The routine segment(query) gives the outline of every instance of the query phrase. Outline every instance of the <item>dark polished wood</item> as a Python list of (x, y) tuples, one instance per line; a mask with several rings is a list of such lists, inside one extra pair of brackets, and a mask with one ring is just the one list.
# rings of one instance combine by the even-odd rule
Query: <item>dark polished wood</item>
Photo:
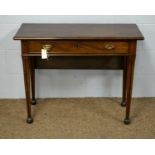
[(122, 57), (107, 56), (107, 57), (100, 56), (96, 56), (92, 57), (92, 56), (87, 57), (79, 56), (71, 56), (67, 57), (65, 56), (49, 57), (48, 60), (42, 60), (41, 57), (37, 56), (36, 59), (35, 64), (35, 68), (38, 69), (123, 69), (123, 61)]
[[(40, 49), (42, 49), (43, 45), (46, 44), (50, 44), (52, 47), (49, 51), (50, 54), (61, 54), (59, 55), (66, 54), (103, 54), (127, 54), (128, 52), (128, 42), (126, 41), (111, 41), (113, 40), (107, 41), (85, 41), (81, 40), (83, 41), (45, 41), (29, 41), (28, 45), (29, 51), (29, 53), (36, 54), (36, 53), (40, 54)], [(114, 48), (110, 50), (106, 49), (106, 47), (109, 43), (114, 45)]]
[(33, 119), (31, 115), (31, 104), (30, 100), (31, 102), (30, 95), (30, 71), (29, 67), (30, 69), (30, 64), (29, 57), (22, 57), (23, 63), (24, 78), (25, 86), (26, 101), (27, 105), (27, 123), (32, 123), (33, 121)]
[(121, 106), (126, 106), (126, 102), (127, 88), (126, 90), (127, 82), (127, 57), (124, 57), (124, 58), (123, 62), (124, 60), (123, 65), (123, 84), (122, 91), (123, 89), (122, 94), (122, 99)]
[(58, 40), (59, 39), (72, 39), (70, 40), (77, 39), (86, 39), (90, 40), (95, 39), (117, 39), (115, 40), (122, 39), (120, 40), (125, 39), (129, 39), (133, 40), (134, 39), (139, 40), (144, 39), (136, 24), (33, 24), (27, 23), (23, 24), (22, 25), (16, 35), (15, 35), (14, 39), (19, 40), (30, 40), (35, 39), (33, 40), (39, 39), (37, 40), (44, 39), (42, 40), (54, 39)]
[(32, 92), (32, 97), (31, 104), (34, 105), (36, 104), (35, 93), (35, 62), (34, 57), (31, 57), (31, 92), (32, 90), (31, 94)]
[(130, 47), (131, 55), (127, 57), (127, 77), (126, 81), (127, 79), (126, 88), (127, 86), (126, 91), (127, 91), (126, 106), (126, 116), (124, 122), (125, 124), (129, 124), (130, 123), (130, 119), (129, 114), (130, 116), (130, 110), (132, 95), (133, 80), (134, 72), (134, 67), (136, 55), (136, 43), (134, 40), (130, 45)]
[[(21, 40), (22, 50), (22, 55), (24, 75), (27, 110), (27, 123), (32, 123), (33, 121), (31, 113), (31, 104), (36, 104), (35, 93), (35, 69), (115, 69), (123, 71), (123, 82), (122, 101), (121, 105), (126, 107), (126, 113), (124, 123), (129, 125), (130, 121), (130, 111), (132, 95), (132, 91), (134, 70), (134, 66), (136, 54), (136, 48), (137, 40), (143, 40), (144, 38), (138, 28), (136, 24), (22, 24), (22, 25), (13, 39), (17, 40)], [(41, 59), (41, 49), (45, 46), (51, 47), (48, 50), (48, 60)]]

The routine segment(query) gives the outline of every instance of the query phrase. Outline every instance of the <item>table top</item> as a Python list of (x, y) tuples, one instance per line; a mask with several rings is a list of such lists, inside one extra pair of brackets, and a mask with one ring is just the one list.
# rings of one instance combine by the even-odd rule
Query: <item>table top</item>
[(143, 40), (144, 38), (136, 24), (51, 24), (27, 23), (23, 23), (14, 37), (15, 40), (29, 40), (56, 39), (83, 39), (113, 39), (111, 40), (120, 39), (139, 40)]

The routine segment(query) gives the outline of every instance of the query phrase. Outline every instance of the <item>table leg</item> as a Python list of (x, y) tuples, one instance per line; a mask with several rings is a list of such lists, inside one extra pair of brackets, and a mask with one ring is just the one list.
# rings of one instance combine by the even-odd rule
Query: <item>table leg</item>
[(124, 57), (124, 61), (123, 74), (123, 82), (122, 95), (122, 99), (121, 106), (124, 107), (126, 106), (126, 100), (127, 88), (126, 90), (127, 82), (127, 57)]
[(25, 90), (26, 97), (27, 111), (27, 123), (32, 123), (33, 121), (33, 119), (31, 115), (31, 110), (30, 95), (30, 61), (29, 59), (31, 58), (24, 56), (22, 56), (23, 66), (24, 76)]
[(133, 56), (129, 56), (127, 59), (127, 95), (126, 110), (126, 116), (124, 120), (125, 125), (126, 124), (130, 124), (130, 110), (132, 95), (133, 78), (134, 72), (134, 71), (135, 55), (131, 55)]
[(35, 70), (34, 63), (34, 59), (35, 58), (31, 57), (31, 89), (32, 97), (31, 104), (34, 105), (36, 104), (35, 93)]

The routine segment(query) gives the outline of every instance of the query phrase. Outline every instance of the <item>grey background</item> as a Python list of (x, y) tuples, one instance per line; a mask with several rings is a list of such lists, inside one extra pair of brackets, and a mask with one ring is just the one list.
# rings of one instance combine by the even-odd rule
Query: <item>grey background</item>
[[(136, 23), (139, 27), (145, 38), (145, 41), (139, 41), (137, 48), (137, 57), (135, 67), (134, 85), (133, 92), (133, 97), (151, 97), (155, 96), (155, 76), (155, 16), (0, 16), (0, 98), (24, 98), (25, 96), (24, 86), (22, 65), (21, 60), (21, 51), (20, 42), (12, 39), (18, 29), (22, 23)], [(122, 80), (121, 71), (88, 70), (36, 70), (36, 93), (38, 97), (121, 97)]]

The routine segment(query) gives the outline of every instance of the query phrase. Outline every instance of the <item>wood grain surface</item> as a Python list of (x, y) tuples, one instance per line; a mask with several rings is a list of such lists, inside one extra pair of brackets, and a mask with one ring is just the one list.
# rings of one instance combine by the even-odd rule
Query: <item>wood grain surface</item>
[(33, 24), (27, 23), (23, 24), (22, 24), (20, 28), (14, 38), (16, 40), (41, 39), (130, 39), (143, 40), (144, 38), (143, 36), (139, 30), (136, 24)]

